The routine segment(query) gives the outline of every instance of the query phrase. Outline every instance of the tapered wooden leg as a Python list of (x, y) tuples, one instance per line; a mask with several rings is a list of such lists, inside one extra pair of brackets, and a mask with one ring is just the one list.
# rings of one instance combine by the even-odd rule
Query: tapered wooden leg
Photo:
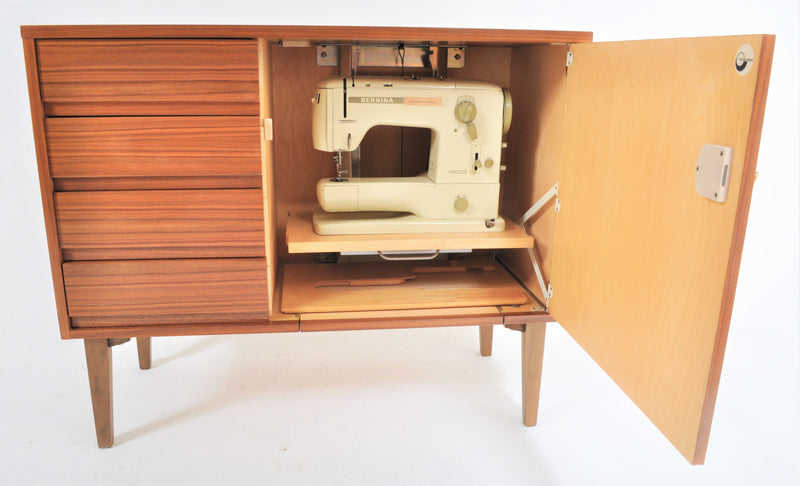
[(140, 369), (145, 370), (151, 368), (151, 337), (140, 337), (136, 338), (138, 354), (139, 363)]
[(84, 343), (95, 424), (98, 447), (103, 448), (108, 448), (112, 446), (114, 439), (113, 421), (112, 378), (112, 351), (108, 339), (85, 339)]
[(491, 356), (492, 352), (493, 325), (479, 325), (480, 347), (480, 354), (483, 356)]
[(527, 426), (536, 426), (537, 420), (542, 370), (545, 333), (545, 323), (526, 324), (522, 336), (522, 395), (523, 423)]

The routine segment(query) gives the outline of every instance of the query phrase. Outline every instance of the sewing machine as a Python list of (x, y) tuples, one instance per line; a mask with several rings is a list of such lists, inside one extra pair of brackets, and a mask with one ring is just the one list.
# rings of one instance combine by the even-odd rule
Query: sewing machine
[[(316, 191), (321, 208), (314, 213), (314, 229), (319, 234), (352, 234), (503, 231), (505, 224), (498, 212), (502, 138), (509, 128), (511, 117), (511, 99), (508, 91), (490, 83), (459, 80), (413, 79), (393, 77), (340, 77), (321, 80), (313, 100), (312, 130), (314, 149), (333, 152), (337, 170), (337, 178), (319, 180)], [(345, 178), (342, 169), (342, 152), (356, 150), (370, 128), (380, 125), (428, 128), (432, 131), (428, 172), (412, 177)]]

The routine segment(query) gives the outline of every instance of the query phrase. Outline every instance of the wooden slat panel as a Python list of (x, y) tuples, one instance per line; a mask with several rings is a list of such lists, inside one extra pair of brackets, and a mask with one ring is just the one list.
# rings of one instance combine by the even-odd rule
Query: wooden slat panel
[(217, 335), (283, 332), (299, 332), (299, 317), (292, 321), (272, 321), (262, 320), (253, 322), (241, 320), (237, 321), (216, 321), (198, 324), (168, 324), (136, 325), (116, 324), (112, 327), (79, 327), (80, 319), (73, 319), (75, 327), (71, 330), (71, 337), (78, 339), (93, 338), (114, 338), (137, 337)]
[[(714, 38), (632, 42), (571, 46), (575, 56), (567, 74), (566, 127), (559, 185), (561, 211), (557, 214), (550, 312), (619, 385), (690, 462), (703, 463), (710, 418), (728, 326), (740, 251), (754, 171), (758, 140), (750, 140), (760, 129), (765, 97), (755, 95), (765, 91), (772, 48), (762, 49), (762, 42), (772, 43), (768, 35)], [(702, 145), (712, 143), (734, 147), (727, 203), (716, 203), (697, 194), (694, 183), (695, 164)], [(755, 65), (748, 75), (738, 75), (735, 65), (736, 52), (746, 42), (755, 49)]]
[(163, 177), (198, 178), (218, 177), (223, 180), (250, 177), (252, 187), (260, 187), (261, 170), (260, 135), (259, 118), (254, 117), (114, 117), (92, 118), (51, 118), (46, 120), (45, 127), (52, 176), (57, 182), (87, 178), (146, 178)]
[(195, 315), (198, 321), (222, 321), (251, 320), (255, 316), (268, 319), (267, 302), (266, 263), (263, 258), (248, 259), (155, 260), (87, 262), (66, 262), (63, 267), (69, 314), (75, 318), (107, 317), (111, 318), (134, 317), (131, 322), (136, 323), (135, 317), (158, 316), (161, 324), (186, 321), (182, 316)]
[(70, 338), (70, 320), (67, 312), (65, 292), (61, 265), (62, 261), (62, 255), (60, 250), (55, 215), (53, 195), (53, 182), (50, 172), (46, 142), (43, 111), (37, 65), (37, 59), (35, 42), (30, 39), (24, 39), (23, 43), (32, 122), (42, 203), (49, 255), (60, 334), (63, 339)]
[(164, 189), (213, 189), (222, 188), (237, 189), (258, 188), (261, 184), (261, 176), (244, 176), (222, 177), (217, 176), (199, 177), (182, 177), (178, 176), (162, 177), (89, 178), (61, 178), (53, 180), (53, 187), (56, 192), (78, 191)]
[(50, 116), (131, 115), (258, 115), (259, 109), (257, 45), (254, 40), (180, 40), (157, 39), (146, 40), (94, 39), (37, 41), (42, 94), (46, 114)]
[(241, 190), (111, 191), (56, 193), (55, 206), (61, 245), (66, 260), (134, 259), (222, 257), (265, 257), (264, 237), (263, 201), (260, 189)]
[(153, 38), (183, 37), (228, 38), (238, 37), (255, 38), (323, 41), (344, 40), (385, 41), (389, 42), (406, 41), (440, 41), (458, 43), (507, 45), (512, 44), (588, 42), (592, 40), (592, 32), (576, 31), (527, 30), (509, 29), (469, 29), (414, 27), (317, 26), (294, 26), (274, 25), (270, 26), (180, 25), (80, 25), (74, 26), (21, 26), (22, 37), (31, 38), (132, 38), (148, 37)]

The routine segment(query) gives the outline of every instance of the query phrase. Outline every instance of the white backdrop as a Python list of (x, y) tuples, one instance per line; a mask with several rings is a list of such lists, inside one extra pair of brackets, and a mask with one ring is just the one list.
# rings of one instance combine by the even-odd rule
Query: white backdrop
[[(798, 332), (798, 161), (798, 6), (796, 1), (673, 1), (656, 3), (631, 0), (547, 2), (477, 1), (287, 1), (213, 2), (156, 0), (148, 2), (0, 2), (2, 175), (0, 179), (0, 250), (3, 258), (0, 331), (0, 454), (4, 457), (0, 483), (568, 483), (800, 484), (800, 339)], [(526, 430), (519, 419), (519, 335), (497, 328), (494, 357), (477, 357), (477, 331), (463, 328), (407, 331), (155, 339), (153, 371), (138, 372), (132, 346), (115, 348), (117, 446), (104, 452), (95, 447), (81, 343), (59, 341), (41, 208), (19, 24), (123, 24), (128, 23), (374, 25), (590, 30), (596, 41), (756, 33), (778, 34), (759, 162), (732, 323), (706, 465), (692, 468), (557, 325), (549, 325), (539, 426)]]

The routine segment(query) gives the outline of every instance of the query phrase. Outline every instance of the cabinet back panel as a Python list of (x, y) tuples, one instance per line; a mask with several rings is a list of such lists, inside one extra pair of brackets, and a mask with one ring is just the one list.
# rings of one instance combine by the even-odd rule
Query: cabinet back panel
[[(311, 135), (311, 99), (320, 78), (339, 75), (338, 67), (321, 67), (316, 65), (315, 48), (288, 48), (272, 46), (272, 88), (275, 134), (275, 171), (279, 252), (280, 259), (288, 259), (285, 238), (288, 213), (306, 212), (318, 206), (316, 195), (317, 180), (334, 177), (332, 153), (314, 150)], [(426, 154), (430, 136), (427, 130), (380, 126), (372, 130), (364, 140), (362, 156), (362, 176), (414, 175), (427, 170), (427, 160), (420, 164), (422, 154)], [(485, 80), (506, 87), (510, 86), (511, 60), (511, 47), (476, 47), (467, 49), (466, 68), (449, 70), (448, 76), (459, 79)], [(401, 74), (399, 68), (392, 75)], [(292, 261), (302, 257), (292, 256)], [(401, 153), (409, 156), (401, 158)]]
[(47, 116), (178, 115), (259, 115), (257, 46), (254, 40), (114, 39), (48, 40), (37, 41), (42, 98)]
[(311, 130), (311, 100), (316, 90), (318, 79), (338, 75), (338, 68), (316, 66), (316, 48), (289, 48), (272, 45), (272, 87), (274, 122), (275, 178), (277, 235), (279, 258), (286, 258), (285, 232), (287, 215), (302, 210), (310, 210), (317, 205), (316, 184), (319, 179), (334, 177), (332, 153), (318, 151), (313, 148)]

